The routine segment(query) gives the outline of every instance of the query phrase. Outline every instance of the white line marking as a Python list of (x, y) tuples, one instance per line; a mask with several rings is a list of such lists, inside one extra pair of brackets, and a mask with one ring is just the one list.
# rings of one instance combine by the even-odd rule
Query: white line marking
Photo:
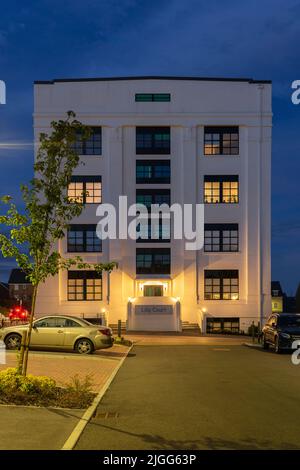
[(119, 364), (116, 367), (112, 374), (105, 383), (98, 394), (95, 398), (93, 402), (80, 419), (79, 421), (66, 441), (61, 450), (72, 450), (75, 446), (79, 439), (86, 426), (92, 418), (95, 411), (106, 392), (116, 375), (119, 370), (127, 357), (133, 346), (133, 344), (128, 350), (125, 356), (121, 360)]

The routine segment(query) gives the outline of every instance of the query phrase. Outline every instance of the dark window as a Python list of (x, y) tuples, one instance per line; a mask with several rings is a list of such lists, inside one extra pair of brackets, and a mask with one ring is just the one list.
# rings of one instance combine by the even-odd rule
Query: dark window
[(135, 101), (138, 102), (170, 102), (171, 100), (171, 95), (167, 93), (139, 93), (135, 94)]
[(82, 225), (76, 224), (78, 225), (70, 225), (68, 232), (68, 252), (102, 252), (102, 242), (98, 237), (96, 231), (96, 225), (90, 225), (86, 224)]
[(137, 204), (144, 204), (148, 208), (149, 214), (148, 224), (138, 224), (137, 229), (139, 236), (136, 242), (166, 242), (170, 241), (170, 218), (162, 218), (162, 214), (159, 214), (158, 221), (154, 216), (152, 220), (152, 228), (151, 225), (151, 219), (150, 215), (151, 205), (154, 204), (159, 205), (166, 204), (170, 206), (170, 189), (138, 189), (136, 192), (136, 200)]
[(170, 248), (136, 248), (136, 274), (170, 274)]
[(137, 160), (136, 165), (136, 183), (139, 184), (149, 183), (151, 184), (155, 183), (168, 184), (170, 183), (170, 160)]
[(170, 154), (170, 127), (136, 127), (136, 154)]
[(238, 300), (239, 296), (239, 279), (238, 270), (205, 270), (204, 273), (205, 282), (204, 295), (205, 300)]
[(163, 286), (159, 285), (145, 285), (143, 290), (144, 294), (144, 296), (151, 296), (149, 297), (158, 296), (163, 296)]
[(239, 129), (237, 126), (223, 127), (216, 127), (206, 126), (204, 130), (204, 155), (239, 155)]
[(238, 175), (205, 175), (204, 178), (204, 202), (209, 204), (214, 203), (239, 203), (239, 179)]
[(101, 275), (94, 271), (68, 271), (68, 301), (81, 301), (102, 300), (102, 279)]
[(82, 139), (82, 134), (78, 130), (76, 137), (76, 142), (74, 146), (75, 151), (79, 155), (102, 155), (102, 131), (101, 127), (90, 127), (91, 132), (90, 136), (86, 139)]
[(153, 223), (151, 228), (151, 220), (149, 217), (147, 224), (138, 224), (137, 227), (138, 236), (136, 241), (139, 243), (160, 242), (158, 243), (166, 242), (170, 242), (170, 219), (164, 219), (160, 216), (158, 220)]
[(77, 202), (87, 204), (95, 203), (100, 204), (102, 201), (102, 185), (101, 176), (73, 176), (70, 183), (68, 187), (68, 196), (69, 202)]
[(234, 252), (238, 251), (239, 247), (238, 224), (205, 224), (204, 228), (205, 232), (204, 237), (205, 235), (204, 251), (209, 252)]
[(215, 334), (220, 333), (220, 334), (229, 333), (239, 333), (240, 325), (240, 319), (237, 317), (226, 318), (226, 317), (219, 318), (215, 317), (216, 318), (208, 317), (207, 320), (207, 330), (206, 328), (207, 333)]
[(136, 192), (136, 203), (139, 204), (143, 204), (149, 209), (151, 208), (151, 204), (160, 204), (158, 205), (165, 204), (170, 205), (170, 190), (168, 189), (137, 189)]

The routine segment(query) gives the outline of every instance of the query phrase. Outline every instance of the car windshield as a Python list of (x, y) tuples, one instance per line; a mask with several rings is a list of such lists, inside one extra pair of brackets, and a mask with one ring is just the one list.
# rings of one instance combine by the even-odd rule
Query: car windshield
[(292, 316), (292, 315), (290, 316), (280, 317), (279, 320), (279, 325), (282, 327), (295, 327), (300, 329), (300, 316)]

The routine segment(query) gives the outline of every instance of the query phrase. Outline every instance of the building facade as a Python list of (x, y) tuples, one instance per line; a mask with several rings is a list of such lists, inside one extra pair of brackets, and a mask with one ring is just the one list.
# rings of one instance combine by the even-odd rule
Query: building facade
[[(84, 165), (78, 165), (69, 189), (69, 197), (74, 198), (86, 191), (86, 205), (80, 217), (73, 222), (58, 248), (64, 257), (80, 254), (88, 263), (117, 261), (120, 267), (109, 276), (97, 277), (93, 271), (68, 271), (50, 279), (40, 288), (37, 301), (37, 314), (60, 313), (89, 317), (102, 316), (111, 325), (122, 319), (128, 330), (180, 331), (183, 324), (197, 324), (206, 333), (246, 331), (252, 322), (263, 321), (271, 313), (270, 272), (270, 202), (271, 130), (272, 122), (270, 82), (247, 79), (216, 79), (161, 77), (56, 80), (35, 83), (34, 129), (36, 141), (40, 132), (50, 132), (50, 121), (64, 118), (71, 108), (81, 122), (92, 127), (93, 132), (88, 141), (76, 147)], [(154, 203), (204, 204), (205, 227), (204, 249), (187, 251), (184, 240), (162, 238), (163, 226), (159, 230), (158, 239), (136, 240), (118, 238), (114, 240), (99, 240), (94, 232), (97, 222), (96, 209), (100, 203), (110, 203), (118, 207), (120, 195), (127, 195), (129, 205), (139, 202), (149, 206)]]

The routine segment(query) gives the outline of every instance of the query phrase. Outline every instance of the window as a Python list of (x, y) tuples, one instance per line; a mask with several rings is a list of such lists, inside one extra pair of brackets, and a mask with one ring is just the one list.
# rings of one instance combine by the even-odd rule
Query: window
[(223, 127), (216, 127), (206, 126), (204, 130), (204, 155), (239, 155), (239, 129), (237, 126)]
[(86, 224), (82, 225), (76, 224), (78, 225), (70, 225), (67, 235), (68, 243), (68, 252), (102, 252), (102, 241), (98, 237), (96, 231), (96, 225), (90, 225)]
[(75, 202), (87, 204), (100, 204), (102, 201), (102, 185), (101, 176), (73, 176), (69, 185), (68, 190), (68, 198), (70, 203)]
[(61, 328), (81, 328), (82, 326), (81, 324), (77, 322), (72, 319), (68, 318), (62, 318), (58, 317), (57, 320), (58, 326)]
[[(139, 233), (139, 237), (137, 238), (137, 242), (170, 242), (170, 219), (165, 217), (164, 219), (160, 213), (158, 220), (154, 218), (152, 220), (149, 213), (148, 224), (140, 224), (137, 226), (137, 230)], [(136, 200), (137, 204), (144, 204), (148, 209), (150, 214), (152, 204), (163, 205), (161, 204), (166, 204), (170, 207), (170, 190), (168, 189), (163, 190), (151, 189), (148, 190), (144, 189), (140, 189), (136, 191)], [(151, 228), (151, 220), (153, 226)]]
[(37, 328), (56, 328), (57, 326), (57, 319), (53, 317), (48, 317), (50, 318), (45, 318), (35, 322), (34, 325)]
[(170, 190), (168, 189), (137, 189), (136, 192), (136, 203), (139, 204), (143, 204), (149, 209), (151, 209), (151, 205), (154, 204), (160, 204), (158, 205), (165, 204), (170, 205)]
[(170, 127), (136, 127), (136, 154), (170, 154)]
[(159, 285), (145, 285), (143, 291), (145, 296), (153, 297), (154, 296), (163, 296), (163, 286)]
[(167, 93), (139, 93), (135, 94), (135, 101), (138, 102), (170, 102), (171, 100), (171, 95)]
[(151, 184), (155, 183), (164, 184), (170, 184), (170, 160), (137, 160), (136, 165), (136, 183), (139, 184), (149, 183)]
[(95, 271), (68, 271), (68, 301), (89, 301), (102, 300), (102, 276)]
[(204, 273), (205, 286), (204, 291), (204, 296), (205, 300), (238, 300), (239, 296), (239, 276), (237, 270), (205, 270)]
[(157, 248), (159, 249), (151, 248), (136, 248), (136, 274), (170, 274), (170, 248)]
[(90, 127), (91, 131), (90, 135), (87, 139), (83, 140), (81, 132), (77, 132), (75, 146), (74, 144), (74, 149), (78, 155), (102, 155), (102, 131), (101, 127)]
[(239, 179), (238, 175), (205, 175), (204, 178), (204, 202), (208, 204), (223, 203), (239, 203)]
[(205, 229), (204, 238), (204, 252), (234, 252), (238, 251), (239, 247), (238, 224), (205, 224), (204, 231)]
[(207, 333), (215, 334), (220, 333), (220, 334), (227, 333), (239, 333), (240, 325), (240, 319), (237, 317), (228, 318), (224, 317), (222, 318), (218, 318), (208, 317), (207, 320), (207, 327), (206, 329)]

